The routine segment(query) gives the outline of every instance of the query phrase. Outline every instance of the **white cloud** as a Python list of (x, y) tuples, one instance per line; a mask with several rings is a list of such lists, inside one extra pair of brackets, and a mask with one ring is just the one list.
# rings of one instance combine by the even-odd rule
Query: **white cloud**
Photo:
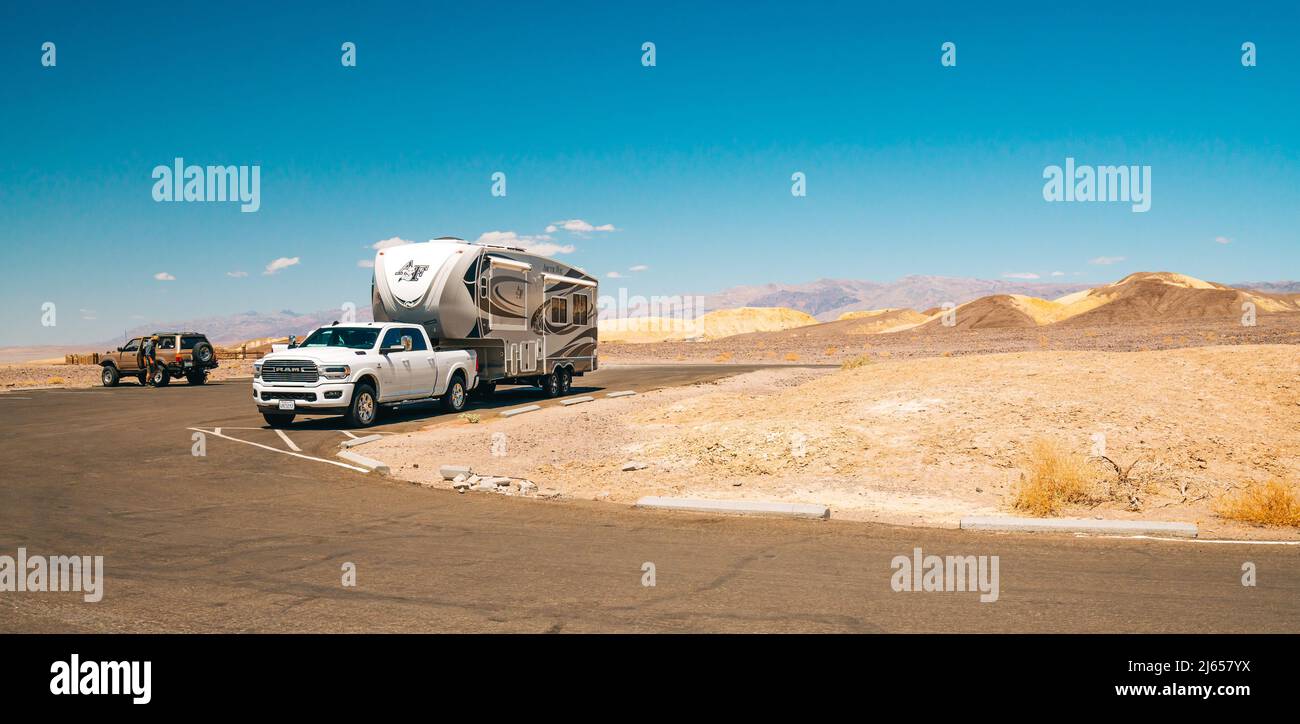
[(357, 265), (360, 268), (374, 268), (374, 260), (363, 259), (362, 260), (358, 260)]
[(248, 276), (248, 272), (244, 271), (229, 271), (231, 272), (226, 272), (226, 276), (233, 278), (242, 278)]
[(1061, 271), (1054, 271), (1049, 274), (1053, 277), (1058, 277), (1065, 276), (1065, 273)]
[(87, 309), (78, 309), (81, 315), (81, 319), (89, 321), (97, 321), (97, 313), (95, 310)]
[(159, 272), (154, 275), (154, 279), (160, 281), (174, 281), (175, 277), (171, 274), (166, 272)]
[(1214, 241), (1217, 243), (1226, 245), (1232, 243), (1233, 239), (1223, 236), (1217, 236)]
[(1020, 279), (1029, 280), (1041, 278), (1038, 274), (1030, 272), (1018, 272), (1014, 273), (1005, 273), (1001, 276), (1005, 278)]
[(413, 242), (396, 237), (394, 237), (384, 240), (378, 241), (371, 245), (371, 248), (377, 250), (381, 250), (397, 246), (413, 243)]
[(1127, 257), (1121, 256), (1100, 256), (1090, 260), (1088, 264), (1101, 265), (1111, 265), (1116, 263), (1125, 261)]
[(649, 266), (642, 264), (638, 264), (640, 265), (635, 265), (629, 268), (629, 271), (634, 272), (641, 272), (649, 270)]
[(616, 279), (624, 277), (622, 274), (616, 271), (611, 271), (606, 274), (606, 278)]
[(594, 225), (584, 220), (578, 219), (570, 219), (572, 220), (558, 221), (554, 222), (546, 227), (545, 231), (548, 233), (554, 233), (560, 230), (576, 233), (605, 232), (612, 232), (617, 230), (613, 224)]
[(490, 231), (484, 233), (477, 239), (478, 243), (519, 247), (530, 253), (546, 256), (571, 253), (575, 251), (574, 245), (556, 243), (550, 235), (521, 235), (513, 231)]
[(282, 270), (300, 263), (300, 257), (281, 257), (274, 260), (267, 265), (263, 273), (265, 275), (273, 275)]

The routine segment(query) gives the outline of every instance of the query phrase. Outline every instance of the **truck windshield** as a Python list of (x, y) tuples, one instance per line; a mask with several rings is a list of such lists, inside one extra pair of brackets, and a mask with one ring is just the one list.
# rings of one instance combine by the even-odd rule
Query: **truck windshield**
[(374, 347), (379, 330), (369, 328), (331, 327), (319, 328), (298, 346), (303, 347), (336, 347), (363, 350), (368, 350)]

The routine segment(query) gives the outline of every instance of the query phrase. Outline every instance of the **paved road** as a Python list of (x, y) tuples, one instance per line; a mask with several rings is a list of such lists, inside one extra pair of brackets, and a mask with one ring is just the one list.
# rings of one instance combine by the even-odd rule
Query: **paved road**
[[(107, 583), (103, 601), (84, 604), (76, 593), (0, 592), (0, 631), (849, 631), (1300, 632), (1300, 551), (1297, 547), (992, 535), (838, 522), (784, 521), (657, 513), (598, 503), (538, 501), (428, 490), (301, 457), (331, 449), (346, 435), (330, 419), (296, 424), (286, 440), (263, 426), (249, 399), (249, 383), (236, 381), (195, 388), (30, 391), (0, 396), (0, 553), (104, 555)], [(919, 546), (926, 554), (999, 556), (999, 600), (982, 604), (975, 592), (896, 593), (890, 588), (891, 560)], [(656, 367), (611, 367), (583, 381), (592, 389), (638, 389), (718, 378), (745, 368), (736, 366), (688, 365)], [(428, 409), (397, 415), (377, 429), (389, 433), (425, 424), (437, 413)], [(192, 456), (194, 427), (222, 431), (232, 439), (208, 436), (206, 457)], [(1241, 586), (1242, 564), (1255, 563), (1259, 585)], [(357, 586), (340, 585), (345, 562), (356, 564)], [(641, 585), (646, 561), (655, 564), (655, 587)], [(505, 392), (504, 403), (534, 402), (522, 392)]]

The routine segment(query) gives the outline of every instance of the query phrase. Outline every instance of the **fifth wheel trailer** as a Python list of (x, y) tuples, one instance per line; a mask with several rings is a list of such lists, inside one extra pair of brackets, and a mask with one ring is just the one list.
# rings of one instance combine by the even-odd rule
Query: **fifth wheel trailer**
[(375, 321), (421, 324), (437, 347), (474, 349), (479, 361), (480, 392), (490, 392), (497, 383), (538, 385), (550, 396), (566, 393), (572, 378), (597, 369), (597, 279), (578, 268), (518, 248), (472, 243), (453, 238), (442, 238), (428, 242), (402, 245), (378, 251), (375, 260), (371, 299)]

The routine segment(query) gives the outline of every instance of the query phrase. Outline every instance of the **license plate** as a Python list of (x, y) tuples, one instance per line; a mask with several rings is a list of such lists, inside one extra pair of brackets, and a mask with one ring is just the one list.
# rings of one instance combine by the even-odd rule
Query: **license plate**
[(193, 366), (193, 362), (188, 360), (184, 362), (184, 367), (191, 367)]
[(296, 400), (280, 400), (278, 404), (278, 409), (282, 411), (291, 411), (295, 410)]

